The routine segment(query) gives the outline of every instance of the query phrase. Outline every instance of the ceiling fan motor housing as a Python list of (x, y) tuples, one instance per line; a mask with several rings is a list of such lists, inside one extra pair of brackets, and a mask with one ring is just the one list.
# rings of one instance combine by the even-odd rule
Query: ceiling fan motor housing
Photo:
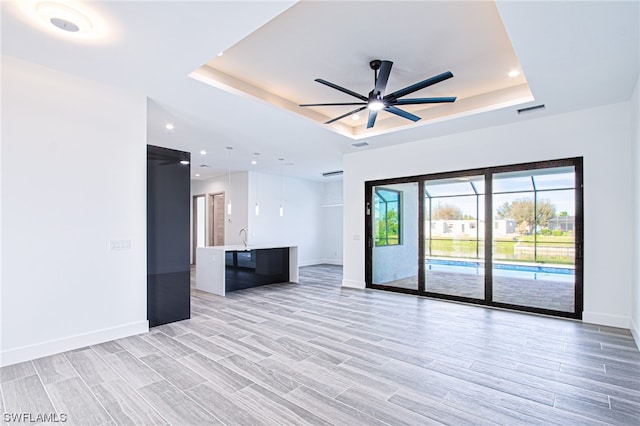
[(393, 63), (392, 61), (375, 59), (369, 62), (370, 67), (374, 72), (374, 89), (366, 96), (322, 79), (316, 79), (315, 81), (361, 100), (357, 102), (328, 103), (310, 104), (301, 104), (300, 107), (323, 106), (358, 106), (357, 108), (330, 120), (324, 124), (330, 124), (368, 108), (369, 116), (366, 128), (374, 127), (378, 111), (382, 110), (415, 122), (421, 118), (402, 109), (397, 106), (456, 102), (456, 97), (442, 97), (399, 99), (405, 96), (445, 80), (453, 77), (452, 73), (448, 71), (385, 95), (387, 84)]

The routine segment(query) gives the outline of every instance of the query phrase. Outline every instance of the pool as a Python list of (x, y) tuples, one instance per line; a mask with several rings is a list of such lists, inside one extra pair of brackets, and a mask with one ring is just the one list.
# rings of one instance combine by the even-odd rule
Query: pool
[[(575, 278), (575, 269), (567, 267), (513, 264), (493, 263), (493, 276), (563, 282), (574, 282)], [(480, 275), (484, 275), (484, 263), (477, 261), (449, 260), (445, 259), (427, 259), (425, 264), (427, 271), (434, 271)]]

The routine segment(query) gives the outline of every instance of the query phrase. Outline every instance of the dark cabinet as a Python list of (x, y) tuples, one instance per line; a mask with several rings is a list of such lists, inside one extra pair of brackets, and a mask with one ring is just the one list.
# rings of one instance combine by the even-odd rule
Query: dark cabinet
[(190, 318), (190, 164), (190, 153), (148, 145), (147, 150), (147, 315), (150, 327)]

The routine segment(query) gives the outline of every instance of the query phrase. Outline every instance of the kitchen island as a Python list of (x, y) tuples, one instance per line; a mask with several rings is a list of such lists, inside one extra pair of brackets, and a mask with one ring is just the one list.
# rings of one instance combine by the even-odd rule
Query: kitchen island
[(196, 289), (223, 296), (228, 292), (264, 285), (285, 282), (298, 282), (298, 246), (262, 245), (251, 246), (238, 245), (224, 246), (197, 247), (196, 278)]

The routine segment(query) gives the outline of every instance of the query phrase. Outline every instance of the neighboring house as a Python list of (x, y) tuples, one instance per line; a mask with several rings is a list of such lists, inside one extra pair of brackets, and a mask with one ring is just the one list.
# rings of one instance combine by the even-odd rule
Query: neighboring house
[[(484, 235), (484, 221), (478, 221), (471, 218), (466, 220), (435, 220), (431, 221), (431, 237), (445, 236), (447, 237), (458, 236), (469, 236)], [(510, 219), (498, 219), (494, 221), (493, 237), (502, 237), (512, 235), (516, 233), (516, 224), (514, 220)]]

